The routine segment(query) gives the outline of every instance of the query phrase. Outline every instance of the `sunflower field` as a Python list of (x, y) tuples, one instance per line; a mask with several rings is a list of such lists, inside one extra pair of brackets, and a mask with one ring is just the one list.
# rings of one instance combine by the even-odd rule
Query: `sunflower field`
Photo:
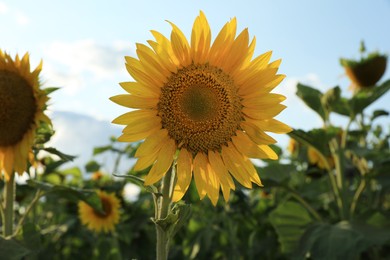
[[(116, 96), (106, 98), (129, 110), (121, 115), (113, 115), (113, 123), (123, 126), (122, 135), (109, 138), (106, 145), (92, 148), (93, 158), (85, 165), (74, 167), (67, 166), (75, 157), (46, 144), (56, 135), (55, 128), (46, 112), (50, 96), (58, 88), (45, 88), (40, 79), (41, 63), (34, 69), (30, 68), (29, 54), (14, 57), (0, 49), (0, 214), (0, 260), (35, 259), (262, 259), (390, 259), (390, 125), (384, 125), (380, 119), (389, 116), (389, 110), (368, 111), (368, 107), (387, 94), (390, 87), (390, 80), (382, 79), (387, 63), (387, 56), (378, 52), (367, 53), (362, 42), (361, 60), (339, 59), (351, 83), (348, 94), (337, 85), (323, 92), (314, 86), (298, 83), (296, 94), (323, 123), (323, 127), (306, 130), (294, 128), (274, 118), (287, 107), (281, 103), (287, 98), (278, 93), (278, 85), (286, 76), (277, 72), (282, 60), (271, 60), (271, 51), (254, 57), (256, 38), (251, 38), (247, 29), (238, 32), (235, 17), (227, 22), (212, 41), (210, 26), (204, 13), (200, 12), (193, 24), (190, 39), (172, 22), (170, 36), (151, 30), (154, 38), (145, 44), (137, 43), (136, 56), (125, 56), (129, 80), (121, 83)], [(107, 154), (116, 159), (111, 172), (96, 157)], [(288, 148), (281, 146), (274, 140), (274, 135), (287, 135), (289, 140)], [(334, 115), (343, 118), (345, 124), (333, 123)], [(25, 181), (16, 181), (22, 174), (29, 175)]]

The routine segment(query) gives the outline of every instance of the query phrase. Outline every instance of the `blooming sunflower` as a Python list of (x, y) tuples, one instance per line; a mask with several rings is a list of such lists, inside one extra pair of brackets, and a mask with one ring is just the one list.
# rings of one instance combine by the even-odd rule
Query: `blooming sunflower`
[(115, 226), (119, 221), (119, 213), (120, 201), (116, 198), (115, 194), (110, 194), (103, 191), (97, 191), (97, 193), (100, 198), (102, 206), (104, 213), (100, 213), (84, 202), (80, 201), (78, 205), (79, 211), (79, 216), (82, 224), (86, 226), (89, 229), (98, 233), (102, 232), (107, 233), (115, 230)]
[(177, 168), (177, 179), (172, 201), (180, 200), (188, 188), (193, 176), (201, 200), (207, 195), (215, 206), (221, 188), (226, 202), (229, 198), (230, 190), (235, 188), (232, 176), (245, 187), (252, 188), (252, 183), (262, 185), (256, 170), (249, 158), (277, 159), (277, 154), (268, 146), (277, 142), (264, 132), (268, 131), (278, 133), (285, 133), (291, 130), (288, 126), (274, 119), (286, 106), (280, 104), (286, 97), (271, 92), (286, 76), (276, 74), (281, 60), (270, 63), (271, 51), (252, 59), (255, 47), (255, 37), (250, 43), (248, 29), (243, 30), (236, 38), (237, 23), (235, 18), (224, 25), (212, 44), (210, 27), (204, 14), (200, 12), (193, 25), (190, 44), (178, 26), (170, 22), (172, 29), (170, 40), (156, 31), (151, 31), (155, 39), (148, 41), (150, 47), (137, 43), (137, 58), (126, 57), (126, 68), (135, 81), (119, 84), (129, 93), (111, 97), (112, 101), (120, 105), (135, 109), (116, 118), (112, 123), (127, 125), (118, 140), (128, 142), (146, 139), (139, 147), (135, 155), (138, 159), (134, 167), (136, 171), (152, 166), (145, 180), (145, 185), (154, 184), (164, 176), (175, 161)]
[(0, 179), (4, 173), (4, 177), (8, 181), (14, 172), (21, 174), (26, 170), (27, 164), (27, 160), (32, 157), (31, 148), (34, 142), (35, 132), (41, 121), (51, 124), (50, 120), (44, 113), (48, 99), (46, 93), (40, 89), (39, 76), (42, 66), (42, 62), (36, 67), (34, 71), (30, 72), (29, 54), (26, 53), (21, 60), (17, 54), (14, 61), (7, 53), (0, 51), (0, 128)]

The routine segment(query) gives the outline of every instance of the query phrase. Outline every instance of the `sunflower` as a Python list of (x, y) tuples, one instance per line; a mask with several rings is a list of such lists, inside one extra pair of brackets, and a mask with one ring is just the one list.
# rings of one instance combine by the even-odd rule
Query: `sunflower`
[(120, 201), (116, 197), (114, 193), (110, 194), (103, 191), (96, 191), (101, 200), (102, 206), (104, 213), (99, 212), (97, 211), (86, 203), (81, 200), (78, 205), (79, 211), (79, 216), (82, 224), (86, 226), (89, 229), (98, 233), (103, 232), (107, 233), (114, 231), (116, 225), (119, 221), (119, 213)]
[(50, 120), (44, 113), (48, 99), (46, 93), (40, 89), (39, 74), (42, 67), (42, 62), (36, 67), (34, 71), (30, 72), (29, 54), (27, 53), (20, 59), (17, 54), (14, 60), (6, 53), (0, 51), (0, 129), (0, 179), (4, 173), (4, 177), (8, 181), (14, 173), (23, 174), (27, 167), (27, 160), (32, 161), (32, 155), (31, 148), (34, 142), (35, 134), (37, 128), (42, 121), (51, 124)]
[(156, 31), (151, 31), (155, 39), (148, 41), (150, 47), (143, 44), (137, 44), (137, 58), (126, 57), (126, 68), (135, 81), (121, 83), (122, 88), (129, 93), (111, 97), (112, 101), (120, 105), (134, 109), (114, 119), (113, 123), (126, 125), (118, 141), (131, 142), (145, 139), (138, 149), (135, 155), (138, 159), (134, 167), (135, 170), (141, 170), (153, 165), (145, 179), (145, 185), (154, 184), (162, 178), (174, 163), (177, 167), (177, 179), (172, 201), (180, 200), (188, 188), (193, 176), (201, 200), (207, 195), (214, 205), (218, 202), (220, 188), (226, 201), (229, 199), (230, 190), (236, 188), (232, 176), (245, 187), (251, 188), (253, 183), (263, 186), (254, 166), (249, 158), (277, 159), (277, 154), (268, 146), (277, 142), (264, 132), (287, 133), (291, 128), (273, 118), (286, 107), (280, 103), (286, 99), (283, 95), (270, 93), (286, 76), (276, 74), (281, 60), (269, 63), (271, 56), (271, 51), (252, 59), (255, 47), (255, 37), (250, 43), (248, 29), (243, 30), (236, 38), (237, 23), (235, 18), (224, 25), (212, 44), (210, 27), (204, 14), (200, 12), (193, 25), (190, 44), (177, 25), (169, 22), (172, 27), (170, 40)]
[[(310, 147), (309, 147), (307, 152), (309, 163), (317, 166), (318, 168), (323, 169), (327, 169), (327, 165), (329, 165), (329, 167), (334, 168), (334, 161), (332, 156), (327, 156), (326, 158), (327, 162), (324, 161), (324, 160), (314, 148)], [(330, 170), (329, 168), (328, 170)]]

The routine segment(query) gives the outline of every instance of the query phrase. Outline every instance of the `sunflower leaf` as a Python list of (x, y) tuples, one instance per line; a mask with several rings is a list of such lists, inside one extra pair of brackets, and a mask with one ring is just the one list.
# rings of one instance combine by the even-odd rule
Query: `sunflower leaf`
[(348, 102), (349, 101), (345, 98), (341, 97), (341, 91), (340, 87), (336, 86), (336, 87), (330, 89), (322, 96), (321, 101), (325, 109), (330, 112), (334, 112), (345, 116), (350, 116), (351, 112), (350, 113), (350, 108)]
[(281, 248), (284, 253), (292, 253), (298, 248), (299, 242), (307, 226), (312, 223), (312, 219), (307, 211), (304, 207), (299, 204), (295, 202), (288, 201), (282, 204), (281, 204), (274, 210), (270, 213), (270, 217), (269, 219), (272, 225), (275, 229), (278, 235), (278, 239), (281, 245)]
[(70, 200), (76, 202), (80, 200), (83, 201), (99, 212), (103, 213), (103, 211), (100, 199), (96, 192), (92, 190), (85, 190), (59, 185), (55, 185), (44, 182), (33, 180), (27, 180), (27, 184), (32, 187), (45, 191), (45, 194), (53, 194)]
[(135, 184), (142, 188), (145, 188), (146, 190), (147, 191), (154, 194), (159, 194), (159, 192), (156, 186), (154, 185), (145, 186), (144, 184), (144, 180), (141, 178), (137, 176), (133, 175), (125, 175), (113, 174), (113, 176), (118, 177), (131, 179), (129, 180), (131, 181)]
[(386, 93), (390, 88), (390, 80), (385, 81), (382, 85), (374, 87), (369, 91), (360, 91), (354, 95), (350, 101), (349, 102), (353, 115), (354, 116), (355, 116), (360, 113), (362, 113), (363, 110), (374, 102)]
[(302, 99), (306, 105), (307, 105), (319, 115), (324, 121), (327, 119), (327, 115), (325, 110), (322, 104), (321, 100), (323, 97), (323, 93), (316, 89), (309, 86), (299, 83), (298, 82), (296, 95)]
[(62, 160), (67, 161), (72, 161), (78, 156), (74, 156), (66, 154), (65, 154), (57, 150), (56, 148), (48, 147), (49, 148), (45, 148), (41, 149), (52, 154), (59, 156)]
[(372, 121), (377, 118), (383, 116), (388, 116), (389, 114), (389, 112), (385, 110), (375, 110), (373, 113), (372, 118), (371, 116), (371, 121)]
[(1, 258), (3, 259), (14, 260), (18, 260), (31, 253), (29, 249), (25, 247), (17, 241), (13, 239), (6, 239), (0, 236), (0, 246)]

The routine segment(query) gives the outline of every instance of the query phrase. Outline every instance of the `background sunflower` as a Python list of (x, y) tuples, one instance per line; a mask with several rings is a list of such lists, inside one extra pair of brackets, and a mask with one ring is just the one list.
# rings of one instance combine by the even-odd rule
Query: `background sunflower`
[(39, 75), (42, 67), (42, 62), (30, 73), (30, 69), (29, 54), (26, 53), (21, 59), (17, 54), (14, 60), (6, 53), (0, 50), (0, 123), (0, 179), (4, 173), (5, 180), (9, 180), (14, 171), (21, 175), (26, 169), (28, 159), (32, 160), (31, 152), (31, 148), (34, 142), (35, 133), (41, 122), (51, 124), (50, 120), (44, 113), (48, 98), (44, 91), (40, 89)]

